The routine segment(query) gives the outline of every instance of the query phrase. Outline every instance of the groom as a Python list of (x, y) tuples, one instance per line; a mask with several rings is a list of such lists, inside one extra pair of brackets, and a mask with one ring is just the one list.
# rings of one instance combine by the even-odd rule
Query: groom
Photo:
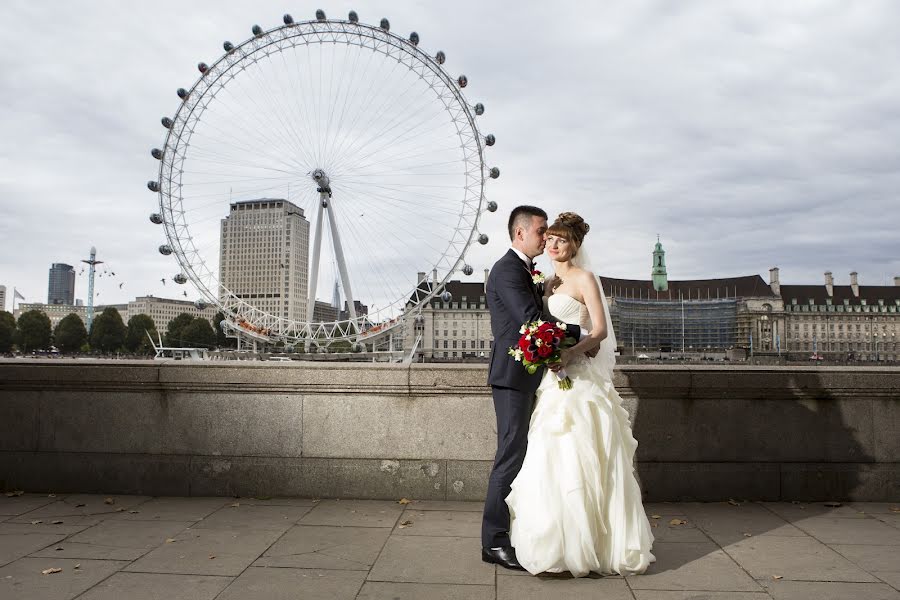
[[(494, 463), (489, 479), (482, 524), (482, 560), (508, 568), (521, 570), (509, 538), (510, 516), (505, 500), (522, 465), (526, 450), (528, 429), (536, 390), (542, 378), (543, 370), (531, 375), (507, 353), (508, 348), (516, 346), (520, 335), (519, 330), (524, 323), (541, 319), (556, 321), (543, 308), (542, 294), (533, 280), (533, 259), (544, 252), (547, 215), (542, 209), (531, 206), (519, 206), (512, 211), (507, 225), (512, 247), (492, 268), (486, 283), (486, 297), (491, 319), (491, 327), (494, 340), (489, 367), (488, 382), (491, 386), (497, 421), (498, 445)], [(578, 339), (581, 333), (578, 325), (567, 325), (567, 335)]]

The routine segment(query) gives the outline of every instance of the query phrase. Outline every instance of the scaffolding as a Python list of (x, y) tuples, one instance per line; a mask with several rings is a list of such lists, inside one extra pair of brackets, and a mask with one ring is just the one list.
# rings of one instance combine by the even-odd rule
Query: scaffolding
[(693, 352), (711, 350), (726, 350), (735, 346), (738, 332), (738, 300), (734, 298), (699, 300), (684, 299), (666, 300), (637, 299), (619, 297), (613, 300), (610, 307), (610, 314), (620, 349), (629, 349), (633, 352), (642, 351), (677, 352)]

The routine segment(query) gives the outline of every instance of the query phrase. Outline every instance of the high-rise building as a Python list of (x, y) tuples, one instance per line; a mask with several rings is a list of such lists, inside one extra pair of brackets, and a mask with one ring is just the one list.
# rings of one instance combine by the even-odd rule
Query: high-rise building
[(301, 208), (283, 199), (262, 199), (231, 203), (229, 215), (221, 221), (220, 256), (220, 283), (233, 294), (249, 304), (274, 316), (305, 322), (307, 315), (309, 244), (309, 223)]
[(2, 285), (0, 285), (0, 311), (5, 311), (6, 293), (6, 287)]
[(71, 265), (60, 263), (53, 263), (49, 271), (48, 299), (47, 303), (52, 305), (56, 304), (69, 305), (74, 304), (75, 270)]

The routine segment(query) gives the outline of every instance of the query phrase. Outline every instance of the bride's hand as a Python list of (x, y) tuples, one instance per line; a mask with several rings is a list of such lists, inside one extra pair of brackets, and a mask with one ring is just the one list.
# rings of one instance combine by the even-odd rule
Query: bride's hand
[(560, 356), (559, 369), (564, 369), (570, 362), (572, 358), (570, 349), (562, 349), (560, 352)]

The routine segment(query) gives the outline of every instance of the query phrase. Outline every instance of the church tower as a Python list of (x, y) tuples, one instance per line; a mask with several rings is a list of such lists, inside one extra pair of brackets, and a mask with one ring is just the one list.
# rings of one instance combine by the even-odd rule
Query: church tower
[(665, 252), (659, 240), (659, 235), (653, 253), (653, 265), (651, 273), (651, 277), (654, 288), (657, 292), (663, 292), (668, 290), (667, 272), (665, 262)]

